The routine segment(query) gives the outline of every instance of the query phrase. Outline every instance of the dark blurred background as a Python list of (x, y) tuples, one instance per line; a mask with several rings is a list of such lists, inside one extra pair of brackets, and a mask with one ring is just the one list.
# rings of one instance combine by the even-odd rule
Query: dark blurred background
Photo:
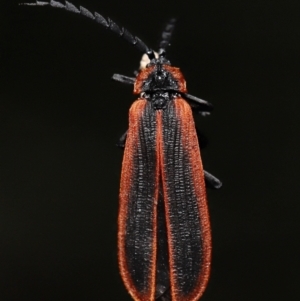
[[(21, 7), (16, 5), (17, 1), (2, 1), (0, 8), (0, 301), (99, 301), (131, 300), (124, 288), (118, 272), (116, 239), (119, 183), (122, 152), (114, 146), (119, 137), (127, 128), (128, 110), (134, 98), (131, 87), (110, 81), (113, 72), (129, 75), (138, 67), (141, 54), (129, 44), (90, 20), (65, 11), (48, 7)], [(210, 141), (202, 153), (205, 168), (223, 180), (223, 190), (208, 192), (213, 235), (213, 257), (211, 280), (202, 301), (300, 300), (299, 231), (300, 208), (299, 187), (299, 136), (300, 82), (299, 78), (300, 28), (300, 2), (295, 0), (277, 1), (266, 0), (238, 1), (206, 0), (166, 1), (115, 1), (77, 0), (72, 2), (108, 16), (131, 31), (151, 46), (156, 47), (164, 24), (170, 16), (178, 19), (168, 56), (174, 66), (179, 66), (186, 77), (189, 92), (213, 103), (215, 108), (211, 117), (196, 116), (196, 124)]]

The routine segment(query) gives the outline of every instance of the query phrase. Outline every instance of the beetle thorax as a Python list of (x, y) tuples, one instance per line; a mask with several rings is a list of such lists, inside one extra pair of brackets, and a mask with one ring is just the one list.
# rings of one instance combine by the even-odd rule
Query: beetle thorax
[(134, 94), (140, 94), (142, 98), (144, 98), (152, 103), (155, 109), (163, 109), (167, 107), (168, 102), (173, 100), (177, 96), (181, 93), (186, 93), (186, 88), (185, 81), (182, 74), (178, 68), (170, 66), (168, 63), (162, 64), (161, 59), (152, 60), (150, 64), (138, 74), (135, 84), (134, 89)]
[(154, 109), (157, 110), (164, 110), (167, 106), (170, 101), (174, 100), (176, 96), (178, 96), (179, 95), (175, 92), (171, 91), (166, 91), (160, 90), (162, 91), (157, 91), (150, 93), (143, 92), (141, 95), (141, 97), (152, 103)]

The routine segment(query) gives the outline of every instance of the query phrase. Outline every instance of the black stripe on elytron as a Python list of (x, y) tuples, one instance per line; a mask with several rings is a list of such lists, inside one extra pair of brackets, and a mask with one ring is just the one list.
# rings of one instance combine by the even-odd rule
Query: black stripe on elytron
[[(133, 157), (132, 162), (132, 174), (127, 213), (125, 240), (125, 256), (128, 268), (132, 281), (136, 288), (141, 293), (145, 293), (149, 292), (151, 281), (149, 281), (151, 274), (151, 270), (153, 251), (153, 229), (154, 199), (156, 188), (156, 127), (155, 112), (150, 102), (147, 102), (143, 113), (140, 117), (139, 125), (136, 131), (138, 131), (138, 136), (136, 148), (132, 150)], [(130, 134), (130, 127), (128, 132)]]
[(160, 186), (158, 203), (157, 208), (157, 255), (156, 278), (156, 290), (155, 297), (156, 299), (160, 297), (170, 290), (170, 281), (169, 262), (168, 245), (166, 223), (166, 219), (165, 206), (163, 197), (162, 184), (160, 179)]
[(167, 107), (163, 112), (162, 122), (163, 142), (163, 169), (167, 194), (164, 202), (168, 202), (169, 212), (166, 216), (169, 220), (171, 236), (167, 239), (173, 243), (173, 247), (171, 256), (176, 270), (172, 272), (175, 277), (175, 285), (180, 294), (185, 295), (192, 293), (197, 286), (203, 260), (203, 251), (201, 227), (197, 197), (194, 186), (198, 184), (193, 182), (193, 177), (191, 165), (191, 156), (188, 152), (188, 147), (183, 145), (183, 139), (184, 135), (188, 135), (185, 125), (176, 114), (175, 104), (176, 100), (169, 102)]

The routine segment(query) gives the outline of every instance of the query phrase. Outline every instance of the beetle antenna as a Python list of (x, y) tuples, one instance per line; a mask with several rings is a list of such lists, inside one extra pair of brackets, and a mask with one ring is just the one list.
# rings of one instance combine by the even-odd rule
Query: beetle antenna
[(143, 53), (147, 53), (152, 50), (140, 39), (138, 37), (134, 36), (123, 27), (120, 28), (116, 23), (109, 18), (105, 19), (103, 16), (96, 12), (94, 14), (85, 8), (81, 6), (78, 8), (71, 3), (67, 1), (63, 4), (57, 1), (52, 0), (49, 2), (41, 1), (37, 1), (34, 3), (21, 3), (18, 5), (35, 6), (44, 6), (49, 5), (56, 8), (61, 8), (74, 13), (80, 14), (93, 20), (110, 30), (122, 37), (137, 48)]
[(170, 44), (171, 37), (175, 26), (176, 20), (177, 19), (173, 18), (171, 19), (170, 19), (162, 33), (162, 39), (159, 45), (159, 55), (161, 56), (165, 56), (166, 50), (166, 49)]

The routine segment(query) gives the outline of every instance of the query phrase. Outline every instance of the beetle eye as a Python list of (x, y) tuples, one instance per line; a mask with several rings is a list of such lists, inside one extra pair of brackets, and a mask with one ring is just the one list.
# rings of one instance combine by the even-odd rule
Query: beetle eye
[[(142, 70), (148, 67), (148, 65), (150, 62), (150, 60), (147, 54), (145, 53), (142, 57), (140, 63), (140, 70)], [(156, 52), (154, 52), (155, 58), (158, 58), (158, 53)]]

